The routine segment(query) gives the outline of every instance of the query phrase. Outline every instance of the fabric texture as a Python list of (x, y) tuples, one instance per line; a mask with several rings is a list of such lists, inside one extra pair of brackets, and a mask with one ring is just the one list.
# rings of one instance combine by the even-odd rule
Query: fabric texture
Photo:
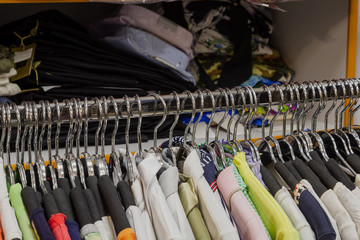
[[(133, 195), (134, 195), (134, 199), (141, 213), (141, 216), (143, 220), (147, 237), (150, 240), (155, 240), (156, 238), (153, 226), (151, 221), (147, 210), (145, 205), (143, 193), (140, 179), (138, 178), (137, 177), (131, 187)], [(141, 233), (140, 236), (138, 237), (141, 237)]]
[(195, 150), (192, 150), (187, 157), (184, 163), (183, 173), (189, 176), (193, 179), (196, 190), (198, 196), (200, 209), (210, 234), (212, 238), (217, 239), (240, 239), (236, 228), (232, 224), (226, 214), (221, 204), (216, 198), (213, 193), (209, 185), (203, 175), (204, 172), (201, 166), (200, 159)]
[(20, 183), (11, 186), (9, 190), (9, 196), (10, 202), (15, 212), (16, 218), (23, 236), (23, 240), (33, 240), (37, 239), (33, 229), (32, 228), (28, 214), (26, 211), (24, 204), (21, 197), (21, 190), (22, 188)]
[(109, 239), (116, 239), (116, 236), (115, 229), (110, 216), (104, 216), (101, 218), (105, 228), (107, 231), (107, 232)]
[(65, 215), (61, 213), (57, 213), (57, 214), (52, 215), (49, 220), (48, 223), (56, 240), (71, 240), (67, 227), (65, 224), (66, 215), (65, 217)]
[(315, 234), (317, 239), (336, 239), (336, 233), (332, 226), (332, 225), (326, 213), (317, 201), (302, 183), (298, 183), (294, 191), (294, 197), (296, 204), (297, 204), (312, 228)]
[(244, 152), (240, 152), (234, 157), (234, 162), (240, 174), (244, 180), (248, 187), (248, 191), (250, 196), (271, 236), (272, 239), (300, 239), (299, 234), (296, 229), (292, 225), (290, 220), (283, 210), (276, 201), (260, 182), (255, 176), (248, 166)]
[(80, 240), (81, 238), (79, 229), (79, 225), (73, 220), (66, 220), (65, 223), (66, 227), (67, 225), (68, 230), (71, 240)]
[(355, 182), (354, 182), (357, 187), (360, 188), (360, 174), (356, 174), (355, 178)]
[(333, 189), (340, 201), (347, 211), (355, 224), (357, 231), (359, 237), (360, 235), (360, 205), (358, 199), (354, 196), (350, 190), (345, 187), (342, 183), (338, 182)]
[(180, 183), (178, 192), (182, 205), (191, 227), (194, 235), (196, 239), (207, 240), (211, 239), (209, 232), (206, 226), (201, 213), (198, 207), (198, 198), (196, 194), (196, 190), (192, 178), (187, 176), (183, 174), (179, 174)]
[(38, 235), (41, 240), (46, 239), (52, 240), (55, 239), (54, 236), (51, 231), (47, 221), (46, 222), (44, 210), (42, 207), (37, 207), (30, 215), (30, 219), (35, 230), (37, 235)]
[(183, 239), (188, 239), (190, 240), (195, 238), (190, 225), (183, 209), (178, 192), (178, 169), (171, 166), (163, 172), (159, 178), (159, 183), (162, 190), (164, 194), (170, 210), (178, 226)]
[(172, 215), (158, 181), (156, 177), (156, 174), (160, 168), (160, 164), (153, 154), (147, 154), (145, 158), (138, 164), (138, 169), (143, 185), (143, 189), (145, 200), (146, 205), (149, 210), (150, 217), (151, 217), (155, 232), (158, 239), (181, 239), (181, 234), (179, 229)]
[(354, 187), (356, 188), (351, 191), (360, 202), (360, 189), (358, 187)]
[(99, 233), (94, 232), (87, 234), (84, 238), (84, 240), (102, 240), (102, 239)]
[(143, 222), (142, 214), (140, 210), (137, 206), (129, 206), (127, 210), (126, 208), (126, 216), (128, 220), (131, 227), (134, 231), (138, 240), (144, 240), (148, 239), (145, 226)]
[[(315, 198), (321, 206), (326, 213), (331, 222), (334, 229), (337, 234), (336, 240), (341, 239), (342, 239), (344, 234), (345, 237), (347, 233), (344, 232), (347, 225), (348, 221), (344, 223), (340, 221), (347, 219), (341, 218), (346, 216), (346, 214), (347, 214), (350, 220), (351, 221), (352, 221), (349, 214), (347, 212), (340, 202), (336, 195), (333, 191), (332, 189), (329, 189), (322, 194), (320, 199), (319, 197), (316, 193), (312, 186), (307, 180), (303, 179), (300, 182), (306, 186), (309, 191)], [(334, 205), (338, 205), (338, 210), (334, 209)], [(351, 226), (350, 224), (348, 229), (351, 233)], [(355, 229), (355, 224), (353, 226)], [(342, 214), (338, 214), (341, 213), (342, 211)], [(339, 230), (342, 229), (341, 231)]]
[(229, 208), (237, 226), (239, 232), (242, 239), (270, 239), (267, 231), (262, 221), (257, 212), (255, 212), (252, 205), (248, 201), (244, 195), (242, 191), (242, 187), (238, 183), (234, 174), (233, 166), (229, 166), (220, 173), (217, 179), (218, 184), (220, 191), (222, 195), (226, 201), (228, 208)]
[(102, 220), (99, 220), (94, 222), (95, 226), (98, 228), (100, 235), (103, 240), (111, 240), (108, 229), (107, 230)]
[(83, 226), (80, 230), (81, 237), (82, 239), (86, 237), (88, 235), (92, 233), (96, 233), (101, 237), (99, 233), (99, 231), (97, 227), (95, 226), (97, 225), (91, 224), (87, 224)]
[(274, 197), (279, 204), (287, 215), (295, 228), (299, 233), (300, 239), (303, 240), (307, 240), (316, 239), (314, 233), (306, 219), (303, 214), (297, 206), (295, 202), (289, 192), (285, 187), (282, 187), (281, 190), (276, 193)]

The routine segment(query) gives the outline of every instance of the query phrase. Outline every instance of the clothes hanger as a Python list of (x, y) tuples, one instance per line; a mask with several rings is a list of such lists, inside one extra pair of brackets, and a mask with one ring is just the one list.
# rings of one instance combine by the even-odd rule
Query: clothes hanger
[(32, 156), (32, 146), (31, 148), (32, 143), (33, 125), (33, 112), (30, 103), (27, 103), (27, 106), (29, 114), (28, 116), (29, 116), (28, 120), (29, 126), (28, 137), (27, 142), (28, 150), (27, 148), (28, 154), (28, 162), (30, 177), (30, 183), (32, 188), (36, 191), (37, 191), (36, 182), (36, 177), (35, 172), (33, 167)]
[(292, 161), (293, 160), (295, 159), (295, 154), (293, 148), (290, 143), (286, 140), (286, 132), (287, 122), (286, 124), (287, 117), (291, 110), (294, 105), (294, 93), (292, 87), (287, 83), (284, 84), (285, 88), (285, 91), (289, 93), (290, 97), (290, 104), (288, 108), (284, 114), (283, 115), (283, 121), (282, 138), (279, 140), (278, 141), (280, 146), (280, 150), (283, 154), (283, 151), (285, 151), (285, 148), (289, 150), (289, 154)]
[[(225, 109), (225, 111), (223, 116), (217, 125), (216, 130), (215, 139), (208, 145), (213, 148), (215, 153), (216, 153), (215, 149), (217, 149), (219, 153), (219, 157), (223, 168), (225, 169), (227, 165), (226, 163), (226, 159), (224, 150), (218, 139), (220, 131), (220, 128), (227, 116), (229, 111), (229, 100), (227, 95), (224, 89), (220, 88), (219, 87), (220, 94), (216, 100), (216, 102), (221, 104), (221, 100), (223, 96), (224, 97), (226, 106)], [(217, 157), (213, 160), (216, 161), (217, 161)], [(214, 163), (217, 164), (216, 162)]]
[(204, 97), (202, 92), (199, 88), (197, 91), (198, 95), (198, 97), (200, 100), (200, 110), (198, 118), (193, 125), (192, 132), (192, 137), (191, 141), (197, 146), (196, 142), (195, 141), (197, 126), (201, 119), (203, 115), (204, 107)]
[(101, 153), (99, 157), (98, 155), (97, 161), (94, 162), (94, 169), (98, 171), (98, 176), (105, 175), (103, 174), (109, 175), (108, 165), (105, 158), (105, 134), (107, 126), (108, 116), (108, 105), (106, 97), (103, 96), (101, 99), (102, 103), (102, 111), (103, 122), (101, 132)]
[[(258, 103), (255, 91), (251, 87), (247, 86), (246, 86), (244, 87), (243, 87), (248, 93), (249, 98), (250, 102), (249, 112), (243, 124), (244, 124), (244, 140), (240, 143), (247, 145), (250, 149), (252, 155), (255, 160), (260, 161), (261, 161), (260, 157), (260, 153), (255, 145), (251, 140), (251, 129), (252, 119), (257, 110), (256, 105), (257, 107)], [(243, 107), (243, 109), (246, 109), (246, 102)], [(249, 132), (249, 135), (246, 133)]]
[(88, 115), (89, 117), (88, 108), (88, 101), (86, 97), (83, 102), (84, 108), (84, 152), (81, 153), (80, 159), (82, 162), (82, 164), (84, 167), (85, 176), (87, 177), (91, 176), (95, 176), (95, 172), (93, 167), (92, 160), (91, 156), (88, 151)]
[(227, 129), (227, 138), (226, 142), (223, 142), (223, 145), (227, 145), (230, 146), (234, 156), (237, 154), (238, 150), (237, 148), (230, 143), (231, 141), (231, 125), (233, 121), (233, 119), (235, 115), (235, 100), (234, 96), (229, 88), (225, 88), (226, 93), (228, 96), (230, 101), (231, 111), (230, 118), (228, 122)]
[(342, 99), (340, 104), (335, 110), (335, 117), (334, 119), (335, 123), (335, 127), (334, 129), (329, 131), (332, 135), (336, 141), (337, 145), (338, 143), (338, 148), (344, 151), (347, 156), (353, 153), (352, 151), (353, 150), (349, 148), (349, 145), (343, 137), (343, 136), (340, 135), (339, 124), (338, 120), (339, 118), (339, 112), (341, 107), (344, 106), (345, 102), (346, 94), (346, 89), (344, 83), (341, 81), (337, 81), (335, 82), (340, 84), (340, 88), (342, 91), (343, 98)]
[(214, 162), (214, 165), (218, 173), (219, 171), (219, 169), (215, 161), (216, 161), (216, 154), (214, 150), (209, 144), (209, 135), (211, 124), (213, 120), (215, 114), (216, 108), (216, 104), (215, 99), (212, 93), (209, 89), (205, 89), (204, 91), (210, 99), (211, 107), (212, 110), (210, 116), (209, 121), (206, 127), (205, 140), (205, 144), (200, 147), (206, 151), (206, 152), (210, 153), (211, 157)]
[[(111, 95), (108, 99), (111, 103), (113, 107), (114, 111), (115, 118), (114, 126), (111, 139), (111, 152), (109, 160), (109, 170), (113, 169), (113, 172), (109, 171), (110, 175), (114, 179), (118, 178), (117, 179), (121, 180), (123, 173), (122, 175), (121, 165), (118, 154), (117, 153), (115, 149), (116, 139), (116, 135), (118, 130), (119, 120), (119, 113), (118, 106), (114, 97)], [(139, 114), (139, 120), (137, 121), (141, 122), (142, 117), (140, 113)], [(138, 95), (136, 95), (136, 99), (138, 99)], [(141, 105), (140, 104), (139, 109), (140, 110), (141, 109)], [(139, 143), (140, 149), (141, 147), (141, 143)], [(139, 135), (138, 137), (138, 142), (139, 140)], [(140, 142), (141, 140), (141, 135), (140, 137)]]
[[(241, 145), (237, 140), (237, 132), (238, 126), (245, 114), (245, 110), (241, 110), (240, 112), (240, 107), (238, 113), (238, 118), (234, 125), (233, 134), (233, 138), (234, 139), (230, 140), (230, 144), (231, 144), (235, 147), (238, 152), (242, 152), (244, 151)], [(241, 106), (240, 103), (242, 100), (242, 103), (246, 103), (246, 99), (244, 94), (240, 87), (236, 86), (235, 89), (237, 93), (238, 95), (239, 93), (238, 103), (239, 101), (239, 106)]]
[(20, 112), (17, 105), (14, 102), (12, 105), (13, 109), (15, 109), (15, 112), (17, 120), (17, 131), (15, 144), (16, 156), (16, 160), (14, 173), (16, 180), (19, 179), (22, 186), (27, 186), (27, 182), (26, 175), (23, 163), (21, 162), (20, 161), (20, 144), (21, 126), (22, 122), (21, 121), (21, 117)]
[(343, 130), (349, 138), (351, 146), (359, 148), (360, 146), (360, 138), (358, 134), (351, 128), (354, 111), (356, 105), (357, 105), (360, 94), (360, 90), (356, 80), (352, 79), (351, 78), (348, 82), (350, 87), (351, 95), (351, 100), (348, 105), (349, 107), (349, 119), (348, 126), (347, 128), (343, 128)]
[(176, 126), (178, 122), (180, 114), (180, 108), (181, 108), (180, 104), (180, 100), (178, 95), (175, 90), (172, 92), (173, 98), (169, 100), (167, 107), (167, 109), (169, 109), (170, 111), (172, 101), (175, 100), (176, 102), (176, 109), (175, 118), (173, 123), (170, 128), (169, 133), (169, 138), (168, 145), (167, 147), (163, 149), (162, 154), (163, 152), (163, 159), (165, 153), (167, 158), (171, 158), (170, 160), (173, 162), (169, 163), (174, 166), (177, 166), (177, 162), (176, 156), (174, 152), (172, 147), (173, 141), (174, 129)]
[(5, 174), (7, 177), (7, 182), (11, 183), (9, 184), (11, 185), (15, 185), (15, 178), (13, 170), (11, 166), (10, 152), (10, 148), (11, 130), (11, 110), (9, 105), (7, 104), (5, 104), (5, 108), (6, 112), (5, 111), (7, 122), (6, 120), (7, 126), (7, 134), (6, 149), (7, 155), (6, 164), (4, 161), (5, 170)]
[[(280, 146), (279, 142), (278, 141), (274, 136), (273, 138), (273, 126), (276, 120), (282, 111), (284, 107), (284, 96), (283, 92), (280, 87), (276, 84), (271, 84), (273, 85), (269, 85), (274, 87), (277, 92), (278, 90), (280, 97), (280, 108), (277, 112), (273, 117), (270, 122), (269, 134), (268, 135), (265, 139), (272, 142), (275, 147), (275, 153), (277, 153), (277, 156), (280, 161), (284, 163), (286, 161), (284, 161)], [(265, 125), (265, 117), (262, 122), (262, 125)], [(267, 91), (269, 95), (269, 91), (270, 92), (269, 87), (266, 91)], [(270, 93), (269, 98), (273, 98), (272, 97), (271, 93)], [(265, 134), (265, 128), (262, 129), (264, 129), (263, 131)], [(268, 86), (265, 86), (265, 90), (266, 88)], [(268, 107), (271, 108), (271, 105)]]
[[(331, 147), (334, 151), (336, 155), (337, 158), (349, 169), (352, 174), (355, 174), (355, 172), (352, 168), (342, 156), (339, 151), (335, 140), (333, 137), (333, 135), (327, 132), (328, 126), (328, 117), (330, 113), (334, 108), (336, 104), (336, 102), (338, 98), (337, 93), (337, 89), (333, 81), (327, 80), (323, 81), (327, 83), (330, 87), (331, 85), (331, 91), (334, 96), (333, 99), (333, 103), (325, 114), (325, 129), (324, 131), (320, 131), (318, 132), (321, 138), (322, 137), (325, 141), (325, 138), (330, 139)], [(324, 85), (319, 83), (318, 82), (318, 87), (322, 87), (323, 99), (323, 106), (322, 110), (326, 109), (328, 98), (327, 91)]]
[(297, 130), (299, 133), (300, 129), (300, 118), (302, 114), (304, 109), (301, 105), (301, 100), (300, 93), (298, 87), (293, 84), (294, 83), (289, 83), (292, 90), (293, 91), (295, 91), (296, 101), (295, 103), (296, 105), (295, 111), (293, 113), (291, 119), (290, 130), (290, 134), (285, 138), (289, 141), (290, 139), (296, 148), (293, 149), (298, 150), (299, 156), (301, 156), (306, 162), (310, 161), (310, 156), (307, 155), (307, 151), (305, 150), (304, 152), (304, 149), (300, 141), (295, 134), (293, 130), (293, 124), (296, 117), (297, 119)]
[(164, 100), (159, 94), (154, 93), (149, 95), (152, 96), (155, 98), (154, 112), (157, 113), (158, 109), (157, 104), (158, 101), (160, 101), (162, 106), (163, 106), (164, 111), (163, 116), (159, 123), (155, 126), (154, 130), (153, 141), (153, 146), (147, 151), (153, 153), (161, 165), (162, 165), (166, 162), (162, 156), (162, 150), (157, 144), (157, 136), (158, 130), (162, 125), (165, 121), (167, 117), (168, 113), (167, 105), (166, 104)]
[[(265, 154), (270, 157), (271, 161), (275, 164), (277, 163), (277, 160), (273, 151), (273, 149), (271, 145), (265, 136), (265, 121), (267, 117), (268, 117), (271, 110), (272, 100), (271, 93), (268, 86), (264, 85), (263, 86), (263, 91), (259, 92), (257, 98), (260, 99), (261, 95), (267, 91), (269, 104), (265, 115), (262, 121), (262, 137), (255, 141), (255, 145), (260, 153), (265, 153), (264, 149), (265, 151), (266, 149), (268, 154)], [(258, 105), (258, 101), (256, 101), (255, 109), (256, 108), (257, 110)], [(261, 155), (264, 156), (264, 154)], [(263, 162), (261, 161), (260, 161), (261, 163)]]

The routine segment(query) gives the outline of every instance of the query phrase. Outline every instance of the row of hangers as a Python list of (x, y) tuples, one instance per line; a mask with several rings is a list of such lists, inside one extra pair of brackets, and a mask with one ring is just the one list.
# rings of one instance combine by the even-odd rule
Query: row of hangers
[[(284, 152), (291, 159), (295, 159), (295, 152), (299, 152), (307, 162), (311, 157), (308, 152), (317, 148), (323, 159), (329, 159), (324, 140), (328, 141), (341, 162), (354, 176), (357, 172), (348, 164), (344, 157), (354, 152), (353, 148), (360, 148), (359, 130), (351, 126), (350, 122), (360, 105), (356, 107), (360, 93), (358, 80), (350, 79), (342, 81), (309, 82), (284, 84), (284, 90), (277, 85), (263, 86), (261, 91), (257, 93), (250, 87), (235, 88), (236, 95), (229, 89), (219, 89), (220, 94), (216, 97), (208, 90), (192, 92), (186, 91), (187, 97), (181, 102), (177, 93), (173, 91), (171, 100), (167, 104), (160, 95), (152, 94), (156, 103), (153, 110), (163, 112), (163, 117), (154, 129), (154, 136), (153, 147), (145, 151), (153, 151), (158, 157), (159, 161), (163, 161), (161, 155), (167, 153), (175, 166), (177, 158), (171, 148), (159, 149), (157, 143), (157, 132), (166, 119), (168, 110), (176, 106), (175, 118), (169, 132), (169, 146), (172, 146), (173, 131), (179, 119), (180, 114), (185, 108), (186, 102), (190, 100), (192, 109), (190, 123), (186, 127), (184, 134), (184, 141), (189, 143), (182, 146), (182, 152), (189, 153), (193, 148), (199, 153), (195, 137), (198, 124), (204, 112), (204, 104), (208, 98), (212, 110), (209, 122), (206, 127), (204, 148), (216, 159), (215, 149), (219, 151), (223, 166), (225, 166), (225, 154), (219, 140), (220, 127), (228, 116), (229, 118), (225, 144), (229, 144), (235, 153), (243, 150), (244, 145), (250, 149), (255, 159), (261, 162), (261, 153), (267, 150), (273, 162), (279, 161), (285, 162)], [(21, 115), (17, 105), (2, 105), (2, 129), (0, 141), (0, 155), (4, 156), (4, 145), (6, 150), (6, 173), (11, 185), (18, 181), (24, 186), (29, 185), (35, 190), (40, 188), (45, 193), (53, 188), (57, 188), (57, 179), (68, 177), (72, 188), (79, 184), (86, 189), (85, 177), (108, 175), (116, 182), (124, 178), (124, 164), (130, 183), (134, 180), (132, 173), (133, 164), (130, 159), (129, 142), (129, 131), (133, 108), (137, 107), (138, 116), (137, 133), (138, 147), (137, 162), (144, 156), (141, 141), (141, 128), (142, 110), (140, 97), (136, 96), (134, 101), (130, 103), (129, 98), (125, 95), (123, 104), (126, 109), (126, 116), (120, 110), (123, 106), (118, 106), (115, 99), (111, 97), (107, 98), (95, 99), (98, 111), (98, 126), (95, 136), (95, 153), (91, 155), (88, 151), (88, 100), (81, 101), (77, 99), (65, 100), (65, 105), (69, 111), (69, 126), (64, 157), (59, 156), (59, 139), (62, 112), (59, 104), (55, 99), (53, 108), (48, 101), (40, 102), (40, 108), (33, 102), (23, 102), (24, 111)], [(260, 98), (266, 96), (268, 101), (267, 110), (262, 122), (262, 137), (253, 142), (251, 137), (252, 127), (251, 123), (259, 105)], [(111, 140), (110, 164), (105, 161), (105, 132), (107, 125), (109, 108), (115, 112), (115, 123)], [(125, 139), (126, 154), (122, 155), (115, 150), (115, 137), (118, 130), (118, 123), (120, 118), (126, 118)], [(10, 148), (10, 139), (13, 123), (11, 116), (11, 111), (15, 112), (17, 125), (15, 148), (16, 152), (15, 171), (11, 169)], [(277, 140), (273, 135), (274, 123), (282, 111), (285, 105), (285, 98), (289, 100), (290, 105), (283, 115), (283, 137)], [(209, 135), (211, 124), (217, 109), (221, 107), (225, 102), (225, 113), (216, 128), (215, 140), (210, 142)], [(279, 110), (270, 122), (267, 137), (265, 133), (265, 124), (273, 104), (273, 97), (274, 93), (279, 95)], [(332, 100), (332, 104), (325, 114), (325, 130), (316, 132), (318, 115), (328, 106), (329, 96)], [(56, 114), (55, 154), (52, 155), (51, 145), (52, 114)], [(305, 131), (305, 121), (310, 111), (314, 108), (317, 97), (318, 105), (312, 117), (311, 131)], [(42, 149), (45, 133), (47, 134), (48, 160), (50, 164), (45, 165)], [(349, 92), (350, 103), (345, 106), (345, 97), (341, 98), (341, 104), (335, 109), (338, 98), (338, 87), (344, 97)], [(328, 130), (328, 117), (335, 108), (334, 129)], [(240, 122), (244, 127), (244, 140), (239, 142), (237, 138), (237, 132)], [(343, 128), (343, 116), (349, 108), (350, 118), (348, 128)], [(290, 132), (286, 131), (288, 114), (295, 105), (295, 109), (290, 120)], [(80, 135), (84, 132), (84, 152), (80, 151)], [(236, 106), (240, 106), (238, 117), (232, 129)], [(197, 106), (200, 106), (198, 120), (194, 122)], [(101, 132), (101, 149), (99, 154), (99, 136)], [(24, 163), (28, 163), (29, 173), (25, 170)], [(187, 139), (192, 125), (191, 140)], [(72, 152), (74, 141), (76, 146), (76, 153)], [(296, 118), (297, 131), (294, 131), (294, 123)], [(25, 156), (26, 145), (28, 152), (27, 160)], [(50, 176), (51, 184), (46, 183)]]

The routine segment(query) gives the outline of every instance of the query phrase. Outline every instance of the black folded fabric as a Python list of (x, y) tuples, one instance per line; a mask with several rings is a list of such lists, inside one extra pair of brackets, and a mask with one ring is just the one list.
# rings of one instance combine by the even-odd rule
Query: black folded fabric
[[(121, 97), (125, 95), (132, 96), (140, 92), (142, 96), (148, 91), (154, 91), (164, 93), (175, 91), (181, 92), (188, 89), (194, 91), (195, 87), (189, 82), (185, 81), (171, 71), (168, 66), (160, 67), (135, 55), (113, 47), (102, 41), (90, 35), (84, 27), (78, 23), (57, 10), (47, 10), (10, 23), (0, 27), (0, 44), (7, 46), (20, 46), (20, 39), (14, 32), (21, 36), (32, 35), (24, 40), (25, 45), (36, 43), (34, 62), (40, 62), (36, 69), (31, 71), (31, 75), (16, 81), (22, 90), (31, 93), (18, 95), (15, 100), (22, 101), (32, 95), (34, 100), (45, 100), (51, 98), (66, 98), (67, 92), (59, 89), (66, 88), (70, 97), (92, 97), (109, 96), (109, 90), (104, 90), (104, 87), (122, 89), (117, 92), (113, 91), (111, 95)], [(51, 92), (43, 91), (41, 87), (59, 85), (61, 87)], [(84, 86), (87, 91), (78, 91)], [(92, 90), (98, 88), (97, 92)]]

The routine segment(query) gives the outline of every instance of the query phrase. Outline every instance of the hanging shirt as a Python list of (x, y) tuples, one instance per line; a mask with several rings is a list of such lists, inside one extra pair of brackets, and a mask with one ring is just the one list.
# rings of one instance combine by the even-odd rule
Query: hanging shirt
[(282, 208), (289, 218), (295, 228), (299, 233), (300, 239), (303, 240), (316, 240), (315, 235), (311, 228), (309, 224), (300, 210), (297, 206), (289, 192), (285, 187), (282, 187), (274, 196), (276, 200)]
[(146, 229), (144, 224), (143, 223), (142, 213), (141, 212), (137, 206), (129, 206), (126, 210), (126, 216), (132, 229), (134, 229), (136, 236), (137, 239), (139, 240), (143, 240), (148, 239), (146, 233)]
[(141, 213), (141, 215), (143, 222), (145, 226), (143, 231), (146, 231), (147, 239), (151, 240), (155, 240), (156, 238), (153, 226), (151, 221), (147, 210), (146, 210), (143, 193), (141, 184), (141, 180), (137, 177), (131, 187), (135, 202)]
[(295, 201), (311, 226), (318, 240), (319, 239), (325, 239), (329, 240), (333, 239), (335, 240), (336, 236), (336, 232), (335, 232), (329, 219), (325, 212), (320, 205), (312, 195), (302, 183), (298, 183), (294, 191), (294, 197)]
[(328, 189), (328, 190), (324, 192), (320, 198), (318, 196), (315, 192), (311, 184), (307, 180), (303, 179), (300, 182), (304, 184), (312, 195), (314, 196), (327, 214), (331, 222), (333, 227), (337, 234), (337, 239), (358, 239), (355, 225), (350, 216), (339, 200), (338, 198), (332, 189)]
[(189, 176), (193, 179), (196, 190), (199, 200), (199, 206), (210, 234), (212, 238), (217, 239), (240, 239), (236, 228), (232, 224), (229, 219), (220, 202), (217, 200), (210, 187), (203, 175), (204, 172), (201, 166), (200, 159), (195, 150), (192, 150), (187, 157), (184, 163), (183, 173)]
[(270, 233), (272, 239), (300, 239), (299, 234), (296, 230), (292, 225), (290, 220), (282, 209), (271, 195), (259, 181), (250, 169), (246, 161), (245, 154), (244, 152), (239, 152), (234, 159), (234, 163), (238, 169), (238, 170), (248, 187), (248, 191), (251, 198), (261, 217)]
[(271, 239), (262, 221), (257, 213), (247, 200), (242, 191), (242, 187), (238, 183), (234, 174), (234, 166), (230, 166), (223, 170), (222, 170), (217, 179), (218, 184), (220, 191), (222, 195), (227, 201), (226, 203), (231, 212), (237, 226), (239, 232), (242, 239)]
[(342, 183), (338, 182), (333, 189), (340, 201), (347, 211), (355, 224), (357, 231), (359, 237), (360, 235), (360, 204), (358, 199), (354, 196), (350, 190), (345, 187)]
[(80, 229), (80, 234), (82, 239), (93, 240), (98, 239), (102, 239), (98, 229), (94, 224), (90, 223), (85, 225)]
[(202, 216), (200, 211), (198, 207), (198, 200), (194, 184), (192, 178), (180, 173), (179, 176), (181, 183), (178, 191), (180, 199), (186, 215), (191, 226), (193, 234), (197, 240), (210, 240), (211, 238)]
[(230, 220), (233, 224), (234, 226), (234, 222), (225, 202), (221, 196), (219, 192), (216, 178), (216, 170), (214, 162), (210, 154), (205, 150), (200, 148), (201, 158), (200, 157), (202, 167), (204, 171), (204, 176), (211, 188), (216, 197), (222, 205)]
[(68, 230), (65, 224), (66, 215), (65, 217), (65, 215), (61, 213), (56, 213), (58, 214), (53, 214), (50, 218), (48, 222), (49, 225), (56, 240), (71, 240)]
[(181, 233), (183, 239), (195, 239), (192, 230), (181, 203), (178, 192), (178, 168), (171, 166), (163, 172), (160, 176), (158, 180), (172, 214), (178, 226)]
[(15, 211), (16, 218), (23, 236), (23, 240), (36, 240), (37, 238), (30, 223), (30, 220), (21, 197), (21, 190), (22, 188), (20, 183), (11, 186), (9, 190), (9, 196), (10, 202)]
[(356, 187), (352, 190), (351, 191), (360, 202), (360, 189), (357, 187)]
[(266, 187), (266, 186), (262, 179), (262, 175), (260, 171), (260, 165), (261, 165), (259, 161), (255, 161), (253, 156), (252, 155), (251, 150), (245, 147), (243, 149), (245, 153), (247, 163), (248, 163), (250, 168), (253, 172), (257, 179)]
[(55, 239), (45, 218), (44, 209), (41, 207), (37, 207), (30, 215), (30, 219), (35, 230), (37, 235), (39, 236), (40, 240), (55, 240)]
[(138, 164), (138, 170), (142, 181), (146, 205), (149, 210), (150, 215), (158, 239), (182, 239), (180, 231), (172, 215), (158, 181), (156, 175), (161, 166), (155, 156), (151, 154), (147, 154), (143, 160)]
[(14, 209), (11, 207), (8, 196), (8, 192), (6, 183), (7, 183), (5, 176), (3, 160), (1, 157), (0, 159), (0, 212), (1, 228), (2, 228), (5, 240), (6, 239), (22, 239), (22, 233), (17, 222)]
[(79, 240), (81, 239), (79, 229), (79, 225), (73, 220), (66, 220), (65, 223), (66, 227), (67, 226), (69, 234), (71, 238), (71, 240)]

